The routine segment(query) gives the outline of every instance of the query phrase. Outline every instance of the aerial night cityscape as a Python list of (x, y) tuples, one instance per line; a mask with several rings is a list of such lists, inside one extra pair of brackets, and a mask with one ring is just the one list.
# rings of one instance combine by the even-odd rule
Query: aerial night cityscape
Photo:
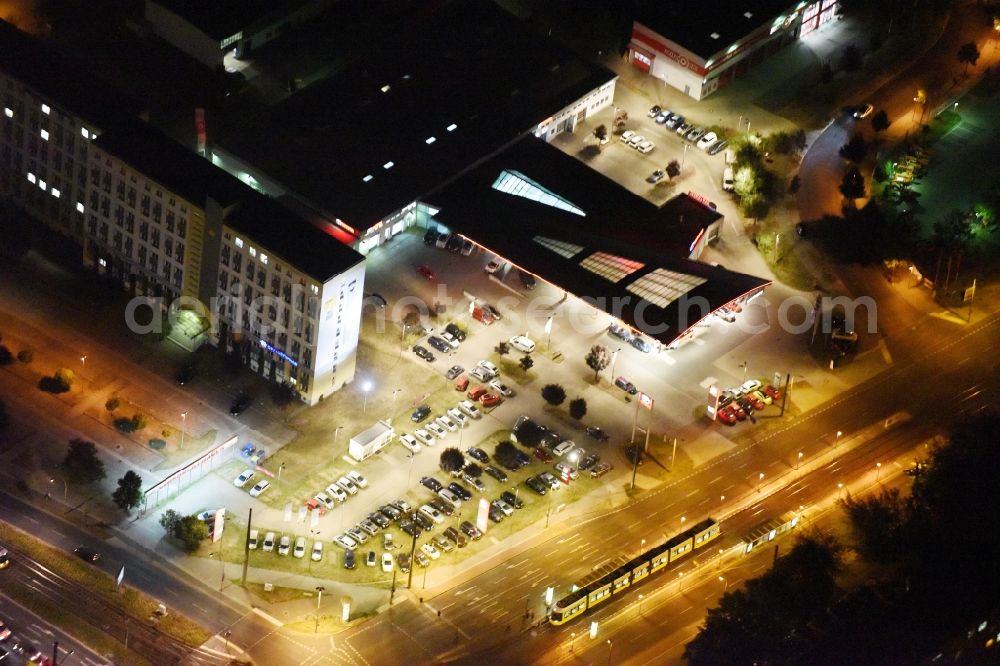
[(0, 0), (0, 665), (388, 666), (421, 664), (504, 665), (865, 665), (1000, 664), (1000, 402), (1000, 172), (1000, 0)]

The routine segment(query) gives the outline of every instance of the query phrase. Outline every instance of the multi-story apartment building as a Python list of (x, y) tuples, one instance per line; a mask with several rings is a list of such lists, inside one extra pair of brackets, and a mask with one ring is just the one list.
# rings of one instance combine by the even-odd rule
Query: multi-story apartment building
[(49, 49), (0, 19), (0, 195), (6, 196), (53, 229), (78, 241), (82, 239), (88, 163), (92, 142), (107, 128), (140, 115), (139, 106), (103, 86), (91, 75), (85, 75)]

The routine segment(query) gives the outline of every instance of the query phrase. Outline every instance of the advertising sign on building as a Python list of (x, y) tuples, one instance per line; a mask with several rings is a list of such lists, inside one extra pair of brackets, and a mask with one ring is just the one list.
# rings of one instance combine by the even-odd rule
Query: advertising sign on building
[(476, 522), (477, 527), (484, 535), (487, 531), (488, 525), (488, 518), (490, 507), (489, 501), (485, 498), (480, 498)]
[(647, 394), (640, 392), (639, 395), (639, 404), (643, 407), (648, 410), (652, 410), (654, 401), (652, 397)]
[(224, 529), (225, 515), (226, 510), (224, 507), (218, 509), (215, 514), (214, 521), (214, 526), (212, 532), (212, 542), (215, 543), (221, 539)]

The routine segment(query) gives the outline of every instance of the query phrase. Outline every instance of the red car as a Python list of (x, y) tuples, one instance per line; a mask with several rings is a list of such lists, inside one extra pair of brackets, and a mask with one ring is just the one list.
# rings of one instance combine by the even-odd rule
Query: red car
[(424, 265), (420, 265), (416, 267), (416, 271), (429, 280), (434, 280), (436, 276), (433, 270), (428, 267)]
[(496, 405), (500, 403), (501, 399), (498, 395), (491, 393), (487, 393), (479, 398), (481, 403), (484, 407), (491, 407)]
[(731, 410), (738, 420), (742, 421), (746, 419), (748, 415), (746, 411), (738, 403), (734, 401), (729, 405), (725, 408)]
[(772, 398), (773, 401), (776, 402), (780, 401), (783, 393), (779, 390), (768, 384), (763, 387), (762, 391), (767, 395)]
[(718, 420), (730, 426), (734, 425), (737, 421), (737, 415), (728, 405), (727, 407), (720, 409), (717, 413)]
[(762, 401), (752, 394), (746, 394), (744, 397), (751, 405), (755, 411), (759, 411), (763, 410), (766, 406)]
[(480, 400), (483, 396), (487, 394), (487, 388), (480, 386), (475, 386), (472, 390), (468, 391), (467, 396), (470, 400), (475, 401)]
[(546, 451), (540, 447), (533, 450), (534, 456), (539, 460), (543, 462), (551, 462), (554, 458)]
[(495, 319), (490, 312), (480, 307), (475, 307), (472, 314), (473, 318), (481, 322), (486, 325), (491, 325)]

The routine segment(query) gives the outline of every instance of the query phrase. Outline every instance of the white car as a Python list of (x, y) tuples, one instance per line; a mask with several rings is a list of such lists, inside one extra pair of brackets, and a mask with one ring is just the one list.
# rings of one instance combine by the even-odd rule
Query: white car
[(419, 508), (419, 512), (426, 516), (438, 524), (444, 523), (444, 517), (437, 509), (425, 504)]
[(274, 550), (275, 542), (275, 533), (271, 531), (266, 533), (262, 546), (262, 550), (265, 552), (271, 552)]
[(485, 382), (491, 379), (495, 376), (486, 369), (480, 366), (476, 366), (470, 373), (472, 377), (482, 382)]
[(345, 476), (343, 476), (335, 482), (336, 484), (349, 494), (352, 495), (356, 495), (359, 489), (355, 483)]
[(321, 561), (323, 556), (323, 541), (315, 540), (311, 552), (311, 561)]
[(496, 502), (496, 506), (507, 516), (513, 515), (514, 509), (508, 503), (501, 499), (496, 499), (498, 500), (493, 500)]
[(347, 534), (343, 534), (335, 538), (334, 542), (346, 549), (354, 549), (359, 545), (357, 541)]
[(258, 545), (258, 539), (259, 531), (256, 529), (251, 529), (248, 542), (248, 548), (251, 550), (255, 550)]
[(435, 438), (427, 430), (423, 429), (417, 429), (413, 434), (414, 438), (424, 445), (429, 447), (435, 445)]
[(523, 335), (518, 335), (510, 338), (509, 342), (510, 346), (524, 353), (532, 353), (535, 349), (535, 342)]
[(755, 379), (751, 379), (744, 382), (739, 388), (738, 392), (744, 394), (752, 392), (758, 390), (762, 385), (760, 381)]
[(463, 501), (452, 491), (448, 488), (444, 487), (437, 491), (438, 495), (449, 502), (456, 507), (460, 507)]
[(494, 377), (499, 376), (500, 373), (498, 367), (491, 362), (487, 360), (481, 360), (478, 364), (479, 366), (488, 372)]
[(381, 559), (381, 568), (384, 573), (392, 573), (393, 567), (393, 556), (389, 553), (383, 553)]
[(475, 419), (478, 419), (482, 417), (482, 413), (470, 400), (461, 400), (457, 407), (468, 416)]
[(281, 556), (287, 556), (290, 549), (291, 543), (290, 537), (286, 535), (283, 535), (280, 540), (277, 553)]
[(360, 488), (365, 488), (368, 486), (368, 482), (366, 478), (356, 471), (352, 471), (347, 473), (346, 477), (349, 479)]
[(420, 546), (420, 550), (432, 560), (437, 560), (440, 556), (440, 551), (436, 547), (429, 543), (425, 543)]
[(447, 331), (441, 331), (438, 336), (442, 339), (450, 346), (454, 349), (458, 348), (461, 342), (453, 335)]
[(335, 503), (333, 499), (329, 497), (326, 493), (321, 492), (314, 496), (314, 499), (320, 504), (327, 509), (332, 509), (335, 507)]
[(473, 486), (478, 491), (481, 493), (485, 493), (487, 489), (484, 483), (478, 478), (472, 476), (468, 474), (464, 474), (462, 478), (467, 482)]
[(414, 436), (406, 434), (400, 435), (400, 441), (404, 447), (408, 449), (411, 453), (416, 454), (421, 451), (421, 445), (417, 441)]
[(450, 419), (457, 423), (459, 427), (465, 427), (468, 423), (468, 417), (461, 411), (457, 408), (454, 407), (447, 410), (447, 414)]
[(334, 483), (333, 483), (325, 488), (325, 493), (338, 501), (343, 502), (348, 499), (347, 493), (340, 487)]
[(635, 136), (635, 132), (630, 130), (626, 130), (621, 134), (620, 139), (623, 142), (628, 143), (633, 136)]
[(645, 154), (651, 153), (655, 148), (655, 144), (652, 142), (647, 140), (636, 146), (637, 149), (640, 153)]
[(709, 132), (702, 137), (702, 138), (698, 140), (696, 146), (702, 150), (706, 150), (718, 140), (717, 134), (713, 132)]
[(296, 539), (293, 551), (293, 556), (300, 559), (305, 556), (306, 544), (306, 539), (300, 536)]
[(240, 488), (244, 487), (255, 475), (255, 470), (251, 469), (247, 469), (234, 479), (234, 485)]
[(447, 431), (435, 422), (430, 422), (432, 423), (428, 423), (426, 429), (432, 433), (437, 439), (442, 439), (447, 436)]
[(489, 382), (489, 386), (500, 394), (505, 397), (510, 397), (514, 395), (513, 390), (508, 387), (498, 379), (494, 379)]
[(252, 497), (258, 497), (270, 487), (270, 482), (267, 480), (261, 480), (250, 489), (249, 494)]
[(560, 443), (553, 448), (552, 451), (555, 455), (561, 457), (567, 453), (574, 448), (574, 444), (571, 440), (567, 440)]
[[(435, 423), (440, 427), (442, 427), (452, 432), (457, 431), (459, 426), (447, 415), (442, 415), (435, 418)], [(435, 424), (429, 424), (430, 426)]]
[(628, 146), (635, 148), (637, 147), (646, 140), (642, 135), (634, 134), (628, 141)]

